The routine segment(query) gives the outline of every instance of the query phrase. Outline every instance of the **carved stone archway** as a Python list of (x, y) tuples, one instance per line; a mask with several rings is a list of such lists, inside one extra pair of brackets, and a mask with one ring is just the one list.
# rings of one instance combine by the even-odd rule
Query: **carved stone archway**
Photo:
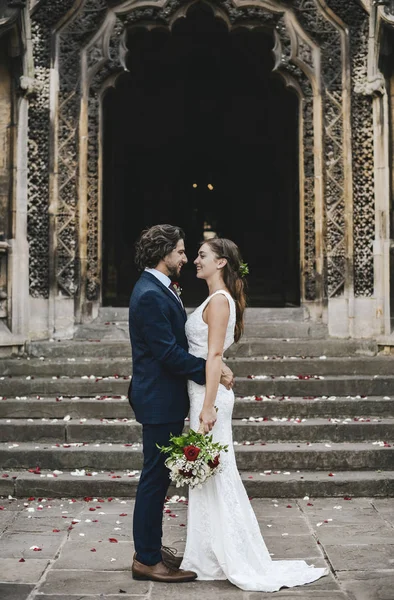
[[(322, 108), (321, 86), (319, 76), (320, 49), (300, 26), (294, 14), (274, 3), (261, 3), (257, 5), (237, 7), (225, 1), (210, 4), (215, 16), (223, 20), (229, 29), (240, 27), (266, 27), (275, 33), (274, 51), (276, 59), (275, 69), (284, 76), (287, 84), (295, 88), (300, 100), (300, 147), (302, 155), (300, 163), (302, 233), (301, 254), (302, 300), (317, 303), (321, 312), (324, 295), (324, 268), (323, 253), (324, 219), (318, 216), (323, 213), (323, 166), (321, 158), (315, 149), (323, 146), (323, 123), (319, 118)], [(87, 168), (86, 204), (88, 215), (98, 213), (101, 202), (101, 190), (100, 171), (93, 168), (100, 156), (100, 135), (90, 134), (100, 131), (100, 108), (102, 96), (108, 85), (112, 85), (125, 66), (125, 36), (128, 29), (141, 26), (149, 28), (159, 27), (170, 29), (176, 20), (185, 16), (193, 2), (184, 3), (174, 1), (137, 8), (129, 2), (120, 5), (114, 14), (109, 15), (98, 34), (84, 49), (82, 63), (84, 93), (80, 127), (81, 134), (89, 139), (85, 166), (81, 155), (81, 179), (84, 180), (83, 167)], [(87, 284), (86, 297), (88, 301), (97, 301), (100, 278), (100, 247), (97, 243), (97, 233), (88, 229), (86, 233), (87, 263)], [(315, 260), (318, 247), (321, 253), (320, 260)], [(86, 305), (82, 294), (81, 305)], [(93, 222), (88, 216), (87, 223)]]
[[(365, 87), (367, 72), (369, 15), (357, 0), (274, 0), (206, 0), (214, 12), (231, 29), (239, 27), (266, 27), (275, 35), (275, 68), (297, 92), (300, 103), (300, 155), (301, 283), (302, 302), (311, 318), (329, 320), (330, 309), (336, 311), (332, 333), (339, 335), (358, 335), (355, 325), (358, 307), (368, 304), (372, 322), (375, 305), (367, 300), (373, 296), (377, 261), (374, 251), (376, 212), (373, 178), (374, 159), (372, 99)], [(69, 321), (89, 319), (96, 313), (101, 298), (101, 158), (100, 125), (101, 99), (106, 88), (114, 83), (125, 66), (125, 42), (127, 30), (133, 27), (162, 27), (170, 30), (175, 21), (185, 15), (191, 3), (180, 0), (131, 0), (107, 3), (103, 0), (46, 0), (56, 14), (46, 31), (54, 27), (55, 38), (52, 77), (43, 74), (44, 83), (49, 81), (52, 92), (52, 156), (56, 157), (50, 169), (49, 263), (51, 276), (47, 282), (40, 274), (39, 252), (34, 247), (30, 259), (32, 296), (49, 296), (52, 308), (52, 330), (60, 330), (62, 318)], [(40, 26), (37, 30), (42, 48), (48, 49), (43, 35), (45, 3), (41, 0)], [(49, 219), (42, 210), (31, 211), (31, 216), (45, 228)], [(37, 203), (31, 203), (30, 208), (37, 208)]]

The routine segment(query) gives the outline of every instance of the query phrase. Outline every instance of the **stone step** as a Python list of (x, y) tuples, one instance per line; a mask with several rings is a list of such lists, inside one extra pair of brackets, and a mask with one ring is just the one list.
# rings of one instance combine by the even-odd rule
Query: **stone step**
[[(228, 356), (252, 357), (261, 356), (316, 356), (351, 357), (357, 355), (373, 356), (377, 354), (378, 348), (376, 342), (369, 340), (339, 339), (333, 338), (317, 339), (285, 339), (267, 338), (263, 339), (245, 337), (238, 344), (234, 344), (227, 352)], [(96, 357), (100, 358), (111, 357), (131, 357), (130, 341), (102, 341), (98, 338), (90, 341), (75, 341), (71, 340), (55, 341), (43, 341), (28, 343), (27, 350), (29, 356), (59, 358)]]
[[(239, 442), (249, 441), (282, 442), (333, 442), (337, 443), (350, 442), (371, 442), (379, 440), (394, 440), (394, 419), (385, 419), (374, 417), (358, 420), (343, 420), (313, 419), (303, 420), (296, 418), (281, 420), (276, 418), (258, 421), (254, 416), (249, 419), (241, 420), (234, 419), (232, 424), (233, 438)], [(0, 420), (0, 439), (12, 442), (55, 442), (60, 444), (80, 442), (97, 443), (111, 442), (116, 443), (137, 443), (142, 441), (142, 427), (134, 420), (108, 419), (59, 420), (23, 419)]]
[(265, 357), (252, 358), (248, 357), (228, 358), (226, 362), (237, 377), (247, 377), (251, 375), (271, 375), (275, 376), (288, 375), (331, 375), (335, 376), (346, 375), (394, 375), (394, 356), (358, 357), (346, 357), (303, 358), (296, 357), (290, 358), (273, 358)]
[[(392, 375), (394, 371), (394, 356), (355, 357), (341, 358), (336, 357), (308, 358), (303, 359), (298, 357), (276, 359), (268, 357), (253, 358), (249, 357), (229, 358), (226, 362), (237, 376), (244, 377), (252, 374), (257, 375), (306, 375), (310, 374), (327, 375), (376, 375)], [(132, 372), (132, 365), (131, 358), (80, 358), (49, 358), (41, 359), (37, 358), (25, 359), (21, 358), (0, 360), (0, 375), (5, 376), (23, 376), (46, 377), (58, 376), (79, 377), (93, 374), (99, 376), (129, 376)]]
[[(344, 375), (340, 376), (313, 376), (307, 379), (300, 379), (296, 376), (258, 376), (254, 378), (240, 377), (236, 379), (235, 388), (236, 395), (243, 396), (255, 395), (323, 396), (372, 395), (381, 396), (394, 394), (394, 375)], [(92, 374), (91, 378), (87, 377), (71, 378), (64, 376), (48, 378), (36, 377), (6, 377), (0, 381), (0, 396), (43, 395), (93, 396), (98, 395), (127, 395), (131, 377), (98, 377)]]
[[(245, 323), (266, 322), (304, 322), (304, 308), (298, 307), (268, 308), (270, 307), (255, 308), (247, 307), (245, 313)], [(128, 307), (101, 307), (98, 312), (98, 316), (95, 322), (109, 323), (124, 322), (128, 322), (129, 312)], [(196, 309), (191, 307), (185, 307), (188, 314)]]
[[(259, 338), (272, 338), (276, 339), (289, 338), (322, 339), (328, 336), (327, 325), (309, 322), (285, 321), (255, 321), (247, 320), (245, 324), (244, 335)], [(98, 339), (106, 341), (129, 341), (129, 336), (128, 321), (109, 322), (95, 321), (87, 325), (83, 325), (78, 327), (74, 335), (74, 340), (87, 340)]]
[(115, 358), (124, 358), (131, 357), (131, 349), (129, 341), (101, 341), (98, 339), (90, 341), (75, 341), (71, 340), (49, 341), (40, 341), (28, 343), (26, 348), (28, 356), (37, 357), (60, 358), (81, 358), (79, 357), (98, 358), (108, 357)]
[[(284, 338), (303, 338), (320, 339), (328, 336), (328, 329), (325, 324), (304, 320), (303, 315), (303, 310), (299, 308), (282, 309), (283, 313), (274, 309), (252, 309), (248, 308), (245, 315), (245, 336), (251, 335), (255, 337)], [(124, 309), (111, 309), (99, 314), (98, 318), (91, 322), (77, 327), (74, 336), (74, 340), (88, 340), (97, 339), (111, 341), (129, 341), (128, 316), (128, 308)], [(193, 312), (194, 308), (185, 308), (188, 314)]]
[(132, 372), (132, 366), (131, 357), (114, 359), (92, 358), (94, 359), (78, 357), (77, 359), (63, 358), (46, 358), (44, 361), (37, 358), (28, 359), (20, 358), (4, 360), (0, 360), (0, 374), (4, 376), (24, 376), (45, 377), (60, 376), (79, 377), (94, 374), (102, 376), (129, 376)]
[[(394, 472), (342, 471), (337, 472), (334, 477), (328, 477), (326, 472), (312, 471), (301, 471), (288, 474), (280, 473), (266, 475), (250, 471), (241, 471), (240, 474), (249, 496), (253, 498), (301, 498), (307, 496), (311, 498), (326, 497), (338, 497), (338, 504), (345, 502), (344, 498), (361, 497), (394, 497)], [(135, 497), (138, 481), (138, 475), (121, 471), (99, 473), (93, 476), (72, 476), (69, 470), (55, 477), (50, 470), (38, 475), (18, 470), (7, 473), (8, 477), (0, 478), (0, 496), (10, 496), (19, 498), (34, 497), (80, 498), (89, 497), (99, 498), (114, 497)], [(182, 494), (186, 495), (188, 490), (182, 489)]]
[[(371, 417), (394, 418), (394, 398), (386, 397), (314, 397), (307, 398), (297, 397), (290, 398), (259, 396), (236, 398), (234, 409), (234, 418), (265, 417), (336, 418)], [(25, 418), (39, 419), (44, 418), (57, 418), (62, 419), (68, 415), (74, 419), (85, 418), (129, 419), (135, 417), (126, 397), (64, 397), (59, 398), (51, 397), (10, 397), (0, 402), (0, 419)]]
[(334, 357), (347, 357), (356, 355), (375, 356), (378, 350), (377, 345), (374, 341), (368, 340), (326, 338), (321, 340), (305, 339), (279, 339), (267, 338), (263, 339), (255, 338), (244, 338), (238, 344), (234, 344), (225, 354), (229, 357), (249, 357), (268, 356), (287, 357), (291, 356), (310, 357), (319, 357), (324, 355)]
[[(259, 443), (247, 445), (234, 445), (238, 468), (242, 470), (262, 471), (267, 469), (287, 471), (315, 469), (319, 471), (335, 472), (337, 470), (389, 470), (393, 468), (394, 452), (394, 445), (382, 446), (371, 443), (333, 443), (328, 446), (324, 443)], [(8, 443), (0, 443), (0, 468), (4, 470), (27, 469), (38, 466), (42, 469), (60, 470), (87, 469), (98, 471), (102, 470), (129, 469), (141, 469), (142, 463), (141, 444), (117, 444), (113, 443), (91, 444), (68, 443), (63, 445), (25, 442), (12, 444)]]
[(240, 396), (258, 395), (295, 396), (332, 396), (363, 395), (367, 396), (390, 395), (394, 393), (394, 375), (346, 375), (334, 376), (328, 375), (324, 376), (316, 375), (299, 377), (290, 375), (282, 376), (263, 376), (248, 378), (238, 377), (235, 382), (235, 392)]

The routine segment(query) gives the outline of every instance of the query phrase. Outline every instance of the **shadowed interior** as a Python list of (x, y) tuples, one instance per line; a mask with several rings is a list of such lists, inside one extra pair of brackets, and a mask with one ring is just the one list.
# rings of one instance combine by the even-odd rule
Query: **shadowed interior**
[(272, 306), (299, 305), (299, 269), (298, 99), (273, 72), (273, 35), (262, 30), (240, 29), (230, 32), (222, 21), (215, 18), (208, 7), (197, 5), (190, 9), (186, 18), (176, 21), (171, 33), (160, 30), (135, 30), (129, 34), (128, 73), (118, 79), (116, 86), (106, 92), (103, 109), (104, 159), (103, 252), (103, 305), (126, 306), (138, 274), (133, 263), (135, 240), (142, 229), (153, 224), (166, 222), (180, 225), (186, 231), (186, 246), (189, 263), (184, 269), (181, 281), (183, 302), (189, 306), (196, 306), (206, 295), (206, 285), (195, 278), (194, 260), (200, 240), (214, 232), (237, 242), (250, 269), (249, 284), (249, 306)]

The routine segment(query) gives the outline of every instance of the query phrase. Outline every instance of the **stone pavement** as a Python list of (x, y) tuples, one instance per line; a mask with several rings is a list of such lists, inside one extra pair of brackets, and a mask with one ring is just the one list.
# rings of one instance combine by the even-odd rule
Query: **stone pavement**
[[(133, 599), (176, 600), (263, 600), (273, 598), (288, 600), (394, 600), (394, 499), (340, 498), (296, 499), (253, 499), (252, 503), (267, 545), (274, 559), (304, 559), (316, 566), (330, 566), (330, 575), (313, 584), (271, 594), (243, 592), (227, 582), (196, 582), (179, 585), (170, 585), (133, 581), (130, 570), (133, 551), (132, 530), (133, 500), (104, 498), (66, 499), (0, 499), (0, 600), (98, 600), (103, 597), (113, 600)], [(173, 497), (166, 505), (164, 519), (164, 542), (182, 552), (185, 544), (187, 507), (183, 498)]]

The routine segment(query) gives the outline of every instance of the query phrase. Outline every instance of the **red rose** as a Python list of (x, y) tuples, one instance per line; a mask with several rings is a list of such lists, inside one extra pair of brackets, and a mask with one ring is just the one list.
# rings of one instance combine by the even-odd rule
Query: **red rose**
[(195, 461), (200, 453), (200, 449), (198, 447), (191, 445), (184, 447), (183, 452), (188, 461)]
[(216, 468), (219, 464), (220, 461), (219, 456), (218, 454), (213, 460), (209, 460), (208, 462), (208, 466), (212, 469)]

